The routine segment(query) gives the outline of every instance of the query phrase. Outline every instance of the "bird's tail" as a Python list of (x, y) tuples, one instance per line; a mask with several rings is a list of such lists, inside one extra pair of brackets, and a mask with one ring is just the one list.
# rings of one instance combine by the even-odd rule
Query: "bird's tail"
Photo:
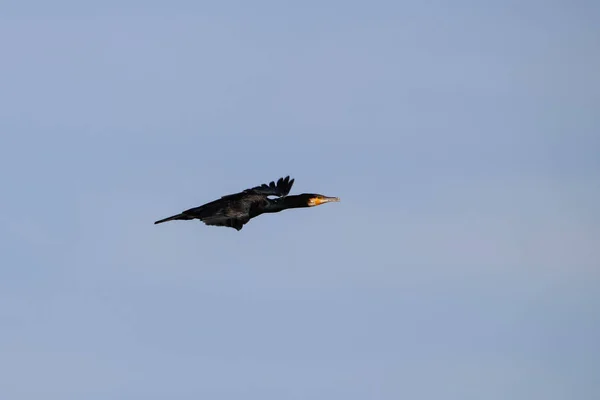
[(183, 214), (178, 214), (170, 217), (159, 220), (155, 222), (154, 223), (154, 224), (158, 224), (169, 221), (178, 220), (188, 220), (193, 219), (193, 217), (182, 213)]

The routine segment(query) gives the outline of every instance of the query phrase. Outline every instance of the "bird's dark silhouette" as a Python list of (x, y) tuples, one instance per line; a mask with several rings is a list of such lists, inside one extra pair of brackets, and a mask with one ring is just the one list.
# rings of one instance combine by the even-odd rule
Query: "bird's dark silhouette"
[[(287, 176), (277, 181), (247, 189), (241, 192), (224, 196), (216, 200), (197, 207), (186, 210), (179, 214), (156, 221), (155, 224), (176, 220), (188, 220), (199, 219), (207, 225), (230, 227), (240, 231), (249, 220), (264, 213), (276, 213), (287, 209), (317, 206), (329, 202), (338, 202), (339, 198), (310, 193), (287, 196), (295, 180)], [(268, 198), (272, 195), (276, 198)]]

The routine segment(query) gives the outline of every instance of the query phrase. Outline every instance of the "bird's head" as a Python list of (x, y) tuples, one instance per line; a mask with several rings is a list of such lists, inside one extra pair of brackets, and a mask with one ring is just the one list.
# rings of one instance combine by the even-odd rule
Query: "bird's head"
[(311, 207), (316, 206), (330, 202), (338, 202), (341, 200), (337, 197), (330, 197), (319, 194), (305, 193), (300, 195), (302, 199), (306, 204), (306, 206)]

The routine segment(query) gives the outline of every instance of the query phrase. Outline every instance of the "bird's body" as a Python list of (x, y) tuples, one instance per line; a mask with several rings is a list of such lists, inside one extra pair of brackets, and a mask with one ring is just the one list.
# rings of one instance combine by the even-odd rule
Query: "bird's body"
[[(307, 193), (298, 195), (288, 196), (294, 181), (287, 176), (269, 184), (264, 184), (233, 194), (227, 195), (198, 207), (189, 209), (181, 213), (155, 222), (155, 224), (176, 220), (188, 220), (199, 219), (207, 225), (231, 227), (239, 231), (250, 219), (265, 213), (274, 213), (287, 209), (316, 206), (328, 202), (339, 201), (338, 197), (329, 197), (317, 194), (311, 194)], [(276, 196), (270, 199), (269, 196)]]

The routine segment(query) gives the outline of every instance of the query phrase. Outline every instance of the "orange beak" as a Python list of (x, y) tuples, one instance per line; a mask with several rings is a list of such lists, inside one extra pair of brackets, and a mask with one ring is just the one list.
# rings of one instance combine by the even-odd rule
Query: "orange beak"
[(311, 198), (309, 201), (309, 205), (312, 206), (317, 206), (325, 203), (332, 202), (338, 202), (341, 200), (337, 197), (331, 197), (321, 196), (323, 197), (319, 197)]

